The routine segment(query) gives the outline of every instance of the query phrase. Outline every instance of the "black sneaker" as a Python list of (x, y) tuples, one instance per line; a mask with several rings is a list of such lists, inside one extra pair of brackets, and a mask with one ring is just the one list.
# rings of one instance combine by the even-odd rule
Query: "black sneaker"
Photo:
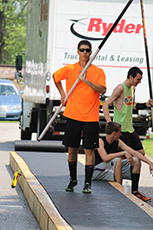
[(93, 191), (91, 191), (91, 187), (89, 183), (86, 183), (84, 187), (82, 192), (85, 193), (89, 194)]
[(73, 182), (71, 178), (70, 181), (70, 183), (69, 184), (65, 190), (68, 192), (73, 192), (74, 190), (74, 188), (77, 184), (77, 180), (73, 180)]

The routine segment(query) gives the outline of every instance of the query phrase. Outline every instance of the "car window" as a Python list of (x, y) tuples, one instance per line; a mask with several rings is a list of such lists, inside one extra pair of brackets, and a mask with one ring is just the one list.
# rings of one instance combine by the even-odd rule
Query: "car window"
[(9, 85), (0, 85), (0, 95), (17, 95), (17, 93), (14, 88), (13, 86)]

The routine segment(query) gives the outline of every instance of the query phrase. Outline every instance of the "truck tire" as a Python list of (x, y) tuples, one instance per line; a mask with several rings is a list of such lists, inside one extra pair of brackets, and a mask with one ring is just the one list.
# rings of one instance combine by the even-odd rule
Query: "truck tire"
[(32, 132), (31, 134), (30, 130), (24, 130), (26, 131), (21, 130), (21, 140), (31, 140)]

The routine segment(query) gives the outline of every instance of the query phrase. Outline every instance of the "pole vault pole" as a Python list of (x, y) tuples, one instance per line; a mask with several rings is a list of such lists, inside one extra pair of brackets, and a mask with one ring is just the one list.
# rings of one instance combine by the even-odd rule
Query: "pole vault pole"
[(145, 18), (144, 11), (144, 5), (143, 0), (140, 0), (141, 9), (142, 19), (143, 26), (144, 42), (145, 47), (146, 59), (147, 66), (148, 78), (149, 86), (150, 98), (153, 99), (152, 88), (151, 80), (150, 67), (149, 61), (148, 46), (146, 32)]
[[(99, 52), (102, 47), (105, 43), (108, 38), (113, 31), (124, 14), (130, 5), (133, 1), (134, 0), (129, 0), (124, 8), (112, 26), (105, 37), (104, 38), (99, 46), (87, 64), (83, 70), (80, 75), (80, 77), (84, 75), (84, 74), (95, 58)], [(72, 87), (69, 91), (64, 100), (64, 103), (60, 105), (48, 123), (38, 138), (38, 141), (40, 141), (43, 137), (48, 129), (55, 119), (57, 115), (61, 110), (63, 106), (63, 105), (67, 100), (70, 95), (73, 91), (77, 85), (79, 81), (79, 78), (78, 78)]]

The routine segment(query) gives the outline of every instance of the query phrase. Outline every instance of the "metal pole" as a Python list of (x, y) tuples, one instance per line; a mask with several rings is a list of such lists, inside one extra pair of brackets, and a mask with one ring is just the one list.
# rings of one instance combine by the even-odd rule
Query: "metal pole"
[(146, 59), (147, 66), (148, 78), (149, 86), (150, 98), (153, 99), (152, 88), (151, 80), (150, 67), (149, 60), (148, 47), (147, 38), (146, 31), (145, 18), (144, 11), (144, 7), (143, 0), (140, 0), (141, 9), (142, 19), (143, 26), (144, 42), (145, 47)]
[[(124, 14), (130, 5), (133, 1), (134, 0), (129, 0), (128, 2), (116, 20), (110, 29), (107, 34), (104, 38), (102, 42), (100, 44), (96, 51), (83, 70), (80, 75), (80, 77), (83, 76), (86, 71), (99, 52), (102, 47), (105, 43), (108, 38), (113, 31)], [(62, 104), (61, 104), (56, 111), (44, 129), (38, 138), (38, 142), (39, 141), (42, 139), (46, 132), (47, 131), (54, 120), (59, 112), (60, 112), (63, 106)], [(77, 85), (79, 81), (79, 78), (78, 78), (66, 96), (64, 102), (66, 102), (66, 101), (74, 89)]]

